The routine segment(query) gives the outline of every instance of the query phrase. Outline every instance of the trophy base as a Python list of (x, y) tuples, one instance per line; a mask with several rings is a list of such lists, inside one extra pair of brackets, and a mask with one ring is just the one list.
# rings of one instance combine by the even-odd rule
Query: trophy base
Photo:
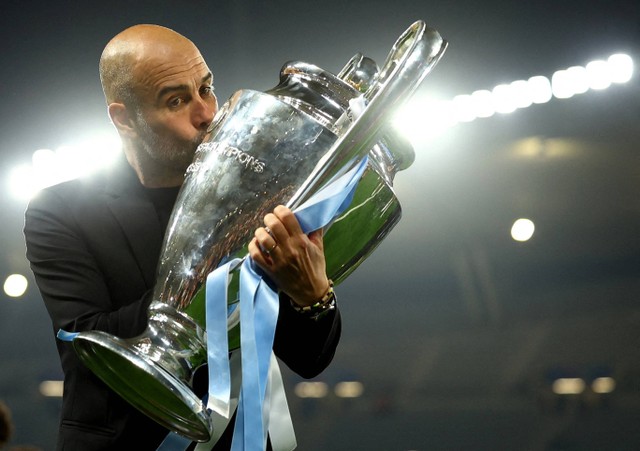
[(165, 370), (138, 349), (138, 345), (144, 347), (145, 343), (141, 344), (119, 338), (101, 331), (81, 332), (73, 341), (74, 348), (82, 361), (88, 367), (110, 387), (136, 408), (163, 426), (195, 441), (209, 441), (213, 429), (211, 421), (204, 404), (193, 392), (189, 386)]

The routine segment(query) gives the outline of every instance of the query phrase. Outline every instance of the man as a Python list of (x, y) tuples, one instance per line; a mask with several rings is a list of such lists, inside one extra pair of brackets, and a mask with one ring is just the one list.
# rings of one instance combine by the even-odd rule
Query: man
[[(25, 230), (28, 258), (55, 330), (80, 331), (98, 329), (124, 338), (135, 336), (144, 330), (163, 234), (184, 175), (217, 110), (217, 100), (213, 91), (213, 75), (194, 44), (174, 31), (156, 25), (137, 25), (122, 31), (106, 45), (100, 61), (100, 73), (109, 115), (121, 138), (124, 156), (112, 170), (86, 180), (70, 181), (44, 190), (32, 200), (26, 213)], [(258, 228), (249, 246), (250, 255), (278, 286), (281, 294), (280, 309), (274, 344), (275, 354), (295, 371), (305, 377), (313, 377), (323, 370), (333, 357), (340, 336), (340, 316), (336, 308), (316, 321), (300, 307), (310, 306), (327, 297), (330, 287), (326, 274), (321, 231), (305, 236), (290, 209), (280, 206), (264, 218), (264, 227)], [(146, 443), (144, 449), (156, 449), (168, 432), (131, 406), (112, 391), (81, 363), (69, 343), (56, 341), (65, 377), (63, 402), (57, 450), (86, 450), (129, 449), (133, 444)], [(214, 449), (229, 449), (232, 432), (231, 425)]]

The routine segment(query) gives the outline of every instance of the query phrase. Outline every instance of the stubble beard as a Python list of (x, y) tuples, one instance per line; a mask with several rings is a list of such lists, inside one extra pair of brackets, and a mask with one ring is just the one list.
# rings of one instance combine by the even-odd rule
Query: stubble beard
[(164, 138), (157, 134), (140, 115), (137, 114), (138, 132), (142, 149), (149, 158), (154, 161), (160, 166), (171, 172), (179, 172), (183, 175), (192, 162), (197, 148), (202, 142), (206, 135), (206, 131), (201, 131), (191, 140), (170, 139)]

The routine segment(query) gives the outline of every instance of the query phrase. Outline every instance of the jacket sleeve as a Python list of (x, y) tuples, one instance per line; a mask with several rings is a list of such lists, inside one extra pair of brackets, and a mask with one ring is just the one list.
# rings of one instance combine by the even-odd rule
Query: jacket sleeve
[(25, 215), (25, 225), (24, 229), (27, 256), (55, 330), (62, 329), (70, 331), (101, 330), (122, 337), (136, 336), (146, 328), (146, 312), (151, 300), (150, 293), (145, 293), (141, 298), (116, 304), (110, 295), (105, 280), (105, 276), (91, 252), (82, 229), (77, 222), (76, 212), (72, 211), (59, 193), (44, 189), (30, 203)]
[(298, 313), (291, 306), (288, 298), (281, 295), (279, 314), (274, 341), (274, 352), (289, 368), (301, 376), (307, 378), (311, 378), (317, 376), (329, 365), (333, 358), (340, 338), (341, 330), (341, 316), (337, 308), (320, 319), (316, 321)]

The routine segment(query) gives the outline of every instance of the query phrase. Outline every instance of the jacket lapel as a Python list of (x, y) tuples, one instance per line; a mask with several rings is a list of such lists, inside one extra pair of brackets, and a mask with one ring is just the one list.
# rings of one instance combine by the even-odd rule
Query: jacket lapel
[(134, 171), (123, 156), (116, 164), (114, 171), (108, 181), (106, 187), (107, 194), (109, 195), (108, 206), (121, 227), (124, 233), (141, 272), (143, 278), (148, 288), (153, 286), (156, 275), (156, 266), (162, 245), (163, 235), (156, 211), (153, 204), (147, 196)]

